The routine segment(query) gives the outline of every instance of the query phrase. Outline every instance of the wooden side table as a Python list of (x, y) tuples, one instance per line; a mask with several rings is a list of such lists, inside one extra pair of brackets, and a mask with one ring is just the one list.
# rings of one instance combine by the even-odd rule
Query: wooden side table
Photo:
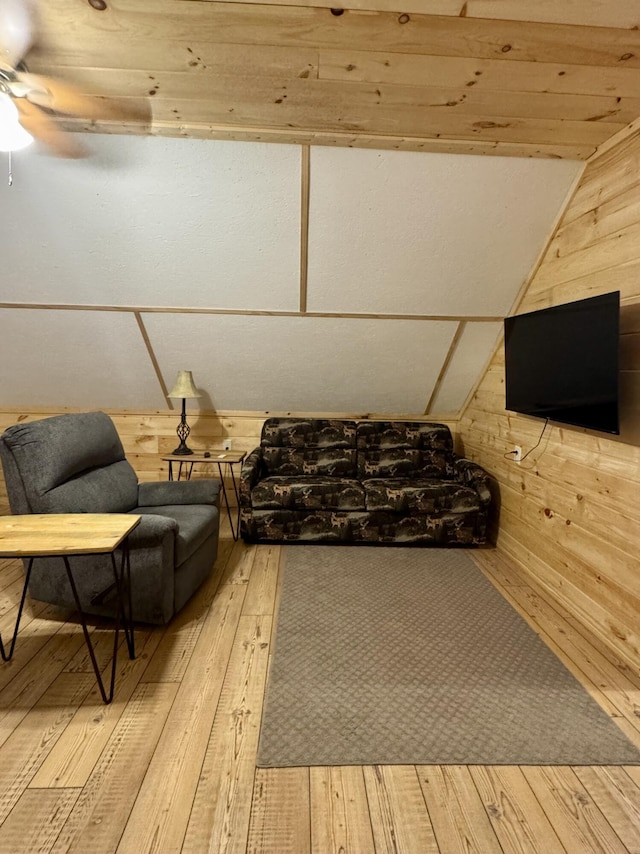
[[(131, 602), (128, 535), (140, 523), (140, 516), (125, 514), (79, 514), (55, 514), (7, 516), (0, 517), (0, 557), (28, 559), (24, 584), (13, 636), (7, 653), (0, 636), (0, 653), (4, 661), (10, 660), (13, 654), (34, 558), (60, 556), (63, 560), (82, 626), (84, 636), (103, 701), (107, 704), (113, 700), (120, 623), (122, 619), (130, 659), (135, 659), (134, 633)], [(118, 602), (118, 608), (115, 626), (109, 694), (105, 690), (74, 579), (69, 557), (73, 555), (92, 555), (110, 553)], [(114, 552), (121, 547), (121, 560), (119, 570)]]
[[(184, 479), (190, 480), (194, 465), (203, 464), (215, 464), (217, 467), (233, 539), (237, 541), (239, 535), (240, 513), (240, 504), (238, 484), (235, 475), (234, 466), (241, 465), (246, 456), (246, 452), (239, 452), (219, 450), (213, 450), (208, 457), (201, 453), (195, 453), (188, 455), (168, 455), (161, 459), (169, 463), (168, 480), (180, 480), (184, 472)], [(222, 468), (225, 464), (230, 472), (237, 508), (236, 523), (235, 530)], [(173, 464), (177, 464), (177, 477), (174, 478)]]

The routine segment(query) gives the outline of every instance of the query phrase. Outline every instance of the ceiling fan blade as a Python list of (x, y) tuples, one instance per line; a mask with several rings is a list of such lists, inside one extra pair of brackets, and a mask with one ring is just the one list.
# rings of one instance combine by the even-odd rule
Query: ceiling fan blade
[(68, 133), (58, 128), (53, 120), (46, 115), (39, 107), (22, 98), (14, 100), (18, 109), (21, 126), (35, 138), (44, 144), (51, 152), (57, 156), (76, 159), (87, 156), (88, 152), (85, 146), (73, 138), (73, 134)]
[(33, 43), (35, 10), (33, 0), (0, 0), (0, 64), (13, 69), (24, 57)]
[(27, 97), (29, 101), (47, 109), (72, 117), (76, 117), (92, 121), (123, 121), (149, 124), (151, 119), (151, 110), (147, 99), (119, 98), (100, 95), (90, 95), (82, 93), (77, 87), (48, 76), (24, 72), (19, 72), (16, 77), (20, 82), (30, 87)]

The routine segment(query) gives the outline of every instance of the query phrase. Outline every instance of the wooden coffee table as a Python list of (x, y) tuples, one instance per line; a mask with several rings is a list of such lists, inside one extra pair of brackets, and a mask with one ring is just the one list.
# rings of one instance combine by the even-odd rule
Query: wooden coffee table
[[(135, 658), (134, 632), (131, 605), (128, 536), (140, 521), (140, 516), (125, 514), (57, 514), (0, 516), (0, 557), (28, 559), (24, 584), (13, 636), (7, 653), (0, 637), (0, 652), (4, 661), (10, 660), (13, 654), (34, 558), (59, 556), (63, 560), (82, 626), (85, 640), (103, 701), (108, 704), (113, 700), (120, 621), (122, 621), (130, 658)], [(93, 555), (110, 553), (118, 602), (115, 626), (109, 694), (105, 690), (77, 590), (69, 557), (75, 555)], [(119, 547), (121, 551), (120, 567), (118, 569), (115, 553)]]

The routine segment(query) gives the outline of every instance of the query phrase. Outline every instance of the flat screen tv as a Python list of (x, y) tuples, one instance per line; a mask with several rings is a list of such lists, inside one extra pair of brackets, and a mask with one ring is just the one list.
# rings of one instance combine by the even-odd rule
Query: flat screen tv
[(613, 292), (602, 295), (506, 318), (504, 322), (506, 375), (506, 408), (521, 413), (594, 430), (619, 434), (618, 396), (620, 292)]

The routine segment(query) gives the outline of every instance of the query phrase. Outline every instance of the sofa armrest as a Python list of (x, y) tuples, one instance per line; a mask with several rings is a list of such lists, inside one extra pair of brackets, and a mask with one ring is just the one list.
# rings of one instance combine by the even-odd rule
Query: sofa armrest
[(470, 460), (463, 458), (455, 458), (454, 463), (454, 476), (456, 480), (475, 489), (478, 493), (482, 504), (487, 506), (491, 501), (491, 493), (489, 487), (489, 474), (478, 464)]
[(172, 481), (142, 482), (138, 484), (138, 506), (149, 507), (175, 504), (179, 505), (198, 504), (211, 504), (219, 506), (220, 480), (213, 478), (198, 478), (192, 480)]
[(241, 508), (251, 508), (251, 489), (257, 484), (264, 474), (263, 452), (261, 446), (253, 450), (245, 459), (243, 463), (240, 475), (239, 491)]

